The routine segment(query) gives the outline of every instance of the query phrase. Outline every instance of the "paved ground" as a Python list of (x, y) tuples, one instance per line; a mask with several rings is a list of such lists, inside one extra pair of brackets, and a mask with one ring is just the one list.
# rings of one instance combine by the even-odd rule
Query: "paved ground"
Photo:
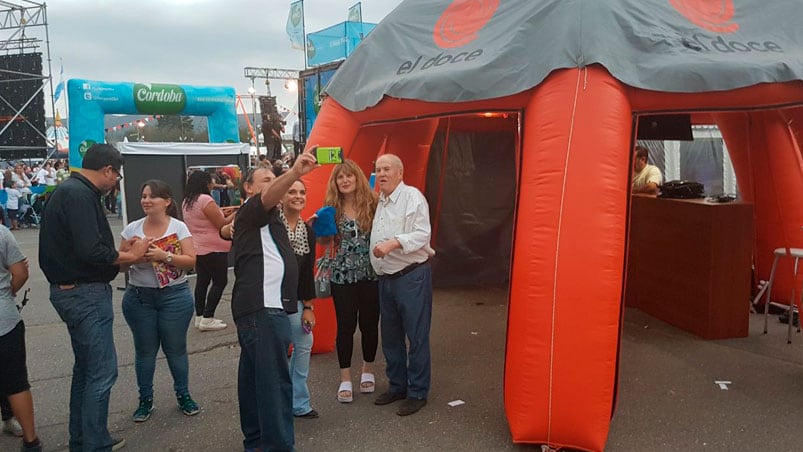
[[(786, 328), (772, 317), (770, 335), (761, 335), (761, 317), (751, 318), (750, 338), (735, 340), (703, 341), (634, 310), (627, 310), (623, 335), (619, 400), (606, 447), (611, 451), (716, 451), (749, 450), (799, 451), (803, 419), (796, 417), (803, 403), (803, 336), (796, 334), (792, 346), (785, 343)], [(526, 451), (540, 448), (512, 444), (504, 414), (502, 396), (503, 355), (506, 314), (506, 290), (498, 288), (436, 290), (432, 332), (433, 384), (429, 405), (418, 414), (403, 419), (394, 414), (394, 406), (380, 408), (372, 404), (373, 397), (356, 395), (354, 403), (345, 406), (334, 400), (339, 377), (335, 354), (313, 355), (310, 382), (314, 407), (321, 412), (321, 419), (295, 421), (298, 451)], [(189, 331), (192, 394), (202, 406), (201, 414), (191, 418), (183, 415), (175, 407), (171, 381), (164, 358), (158, 360), (155, 384), (157, 410), (148, 422), (136, 425), (129, 420), (137, 401), (131, 334), (119, 310), (123, 291), (115, 291), (115, 337), (119, 360), (119, 379), (112, 392), (109, 424), (115, 435), (127, 438), (129, 451), (238, 451), (241, 445), (236, 397), (236, 365), (239, 352), (234, 327), (218, 332)], [(14, 233), (31, 261), (31, 302), (25, 310), (30, 374), (32, 381), (38, 427), (47, 450), (66, 450), (69, 389), (73, 359), (66, 330), (48, 301), (47, 285), (38, 267), (36, 230), (25, 230)], [(230, 321), (230, 286), (218, 311), (219, 317)], [(7, 436), (0, 436), (0, 451), (17, 450), (18, 441)], [(718, 379), (732, 381), (727, 391), (721, 390), (715, 383)], [(446, 404), (455, 399), (465, 400), (465, 405), (452, 408)], [(118, 232), (122, 225), (112, 217), (112, 225)], [(114, 285), (122, 286), (122, 277)]]

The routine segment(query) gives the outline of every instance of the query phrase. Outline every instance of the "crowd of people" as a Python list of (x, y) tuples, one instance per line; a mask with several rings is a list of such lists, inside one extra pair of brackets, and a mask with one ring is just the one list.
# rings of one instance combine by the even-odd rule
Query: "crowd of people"
[(5, 194), (5, 201), (0, 219), (12, 230), (17, 230), (23, 225), (27, 226), (38, 225), (37, 216), (30, 214), (40, 212), (48, 192), (69, 176), (68, 163), (62, 159), (44, 161), (41, 165), (37, 164), (30, 166), (20, 161), (8, 166), (4, 171), (0, 172), (0, 184)]
[[(251, 169), (243, 179), (243, 204), (221, 208), (210, 194), (216, 183), (204, 170), (189, 174), (184, 200), (177, 204), (167, 183), (152, 179), (142, 185), (140, 202), (145, 216), (125, 226), (116, 244), (101, 200), (121, 182), (122, 156), (111, 145), (95, 144), (86, 152), (81, 170), (62, 182), (44, 209), (39, 248), (40, 267), (50, 284), (50, 302), (67, 327), (75, 360), (71, 384), (69, 424), (69, 450), (106, 451), (125, 447), (125, 439), (111, 437), (107, 425), (110, 392), (117, 378), (117, 355), (112, 332), (113, 315), (111, 282), (120, 271), (128, 271), (129, 283), (123, 297), (123, 315), (134, 339), (135, 369), (139, 398), (133, 405), (133, 422), (146, 422), (155, 408), (153, 385), (157, 352), (162, 349), (172, 375), (177, 406), (184, 415), (196, 415), (202, 407), (191, 397), (187, 334), (190, 324), (205, 332), (228, 328), (214, 315), (227, 281), (229, 251), (233, 250), (235, 275), (231, 307), (240, 345), (238, 397), (244, 451), (294, 450), (294, 418), (317, 419), (307, 384), (316, 318), (314, 313), (316, 242), (332, 249), (331, 291), (335, 305), (340, 382), (335, 396), (342, 403), (353, 402), (351, 363), (354, 333), (359, 325), (362, 347), (359, 392), (366, 394), (376, 391), (375, 366), (380, 321), (389, 388), (373, 400), (379, 406), (403, 400), (396, 413), (404, 417), (425, 407), (430, 383), (429, 334), (432, 304), (429, 211), (423, 194), (403, 182), (403, 164), (398, 157), (386, 153), (375, 162), (379, 193), (372, 191), (361, 168), (349, 159), (333, 167), (324, 203), (335, 210), (334, 234), (317, 237), (312, 226), (319, 218), (302, 219), (302, 211), (307, 207), (306, 186), (301, 177), (320, 167), (311, 151), (300, 153), (288, 167), (262, 163)], [(15, 299), (28, 276), (27, 261), (10, 233), (0, 227), (0, 359), (6, 364), (0, 374), (4, 428), (23, 437), (22, 451), (43, 450), (36, 433), (24, 345), (24, 327)], [(199, 277), (192, 293), (185, 272), (194, 268)], [(181, 207), (184, 222), (176, 217)]]

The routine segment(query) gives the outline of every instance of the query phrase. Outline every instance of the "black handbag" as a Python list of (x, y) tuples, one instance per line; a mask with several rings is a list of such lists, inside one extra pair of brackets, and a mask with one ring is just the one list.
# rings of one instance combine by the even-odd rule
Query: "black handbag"
[(670, 181), (660, 186), (660, 191), (659, 198), (692, 199), (705, 197), (704, 190), (704, 185), (698, 182), (679, 180)]

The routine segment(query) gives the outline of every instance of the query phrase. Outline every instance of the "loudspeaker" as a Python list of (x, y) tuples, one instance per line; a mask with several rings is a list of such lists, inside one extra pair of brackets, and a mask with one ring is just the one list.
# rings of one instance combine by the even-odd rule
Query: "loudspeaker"
[[(0, 90), (8, 103), (0, 101), (0, 130), (11, 124), (0, 136), (0, 146), (12, 147), (16, 146), (27, 149), (4, 151), (2, 155), (6, 158), (18, 158), (30, 155), (33, 151), (36, 157), (43, 155), (47, 148), (45, 139), (40, 132), (45, 131), (44, 104), (44, 94), (41, 90), (37, 93), (43, 82), (42, 73), (42, 53), (30, 53), (28, 54), (18, 54), (0, 55)], [(11, 121), (15, 114), (21, 110), (21, 114)], [(31, 101), (23, 110), (22, 108), (30, 99)]]
[(259, 96), (259, 101), (261, 113), (262, 122), (272, 122), (279, 118), (280, 118), (277, 107), (276, 97), (272, 96)]

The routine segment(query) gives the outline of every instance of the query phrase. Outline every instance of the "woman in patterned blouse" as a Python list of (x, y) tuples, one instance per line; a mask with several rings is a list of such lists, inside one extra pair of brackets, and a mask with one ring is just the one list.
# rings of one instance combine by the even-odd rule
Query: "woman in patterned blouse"
[(353, 338), (357, 324), (360, 328), (363, 360), (360, 382), (360, 393), (373, 393), (375, 388), (375, 378), (373, 369), (378, 343), (379, 306), (377, 277), (372, 268), (369, 257), (370, 230), (377, 203), (377, 197), (371, 190), (364, 174), (354, 161), (347, 160), (343, 163), (336, 165), (330, 177), (324, 204), (335, 207), (338, 232), (333, 241), (334, 253), (331, 280), (331, 291), (335, 306), (337, 325), (337, 336), (336, 345), (341, 375), (341, 381), (337, 395), (338, 401), (344, 403), (353, 402), (353, 393), (350, 367), (353, 347)]

